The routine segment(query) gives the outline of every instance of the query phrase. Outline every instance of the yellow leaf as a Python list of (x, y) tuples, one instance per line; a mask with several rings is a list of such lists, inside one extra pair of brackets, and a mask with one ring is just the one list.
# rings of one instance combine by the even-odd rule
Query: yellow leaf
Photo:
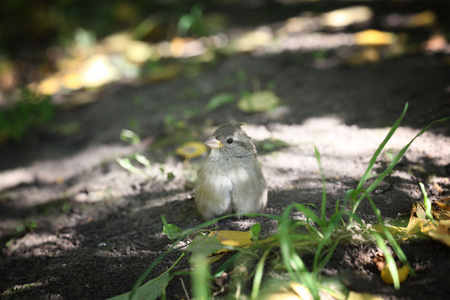
[(448, 246), (450, 246), (450, 220), (446, 220), (444, 221), (440, 221), (437, 226), (428, 231), (428, 235), (429, 235), (434, 239), (438, 240), (444, 243)]
[[(385, 226), (385, 227), (390, 233), (394, 235), (398, 235), (405, 234), (407, 231), (405, 227), (393, 226)], [(372, 228), (376, 231), (382, 234), (384, 233), (381, 225), (373, 225)]]
[(355, 33), (355, 43), (358, 45), (388, 45), (393, 44), (396, 40), (396, 36), (390, 32), (386, 32), (375, 30), (369, 29), (371, 30), (366, 30), (361, 32)]
[(352, 291), (351, 290), (347, 299), (348, 300), (382, 300), (383, 298), (373, 295), (366, 293), (359, 293)]
[(450, 197), (446, 197), (448, 198), (441, 199), (434, 202), (442, 209), (447, 210), (445, 211), (450, 211)]
[(176, 154), (180, 155), (186, 159), (190, 159), (203, 155), (207, 150), (206, 146), (202, 143), (200, 142), (189, 142), (176, 149)]
[(437, 227), (432, 223), (432, 222), (428, 220), (428, 221), (422, 223), (421, 226), (421, 231), (422, 233), (426, 233), (428, 234), (427, 232)]
[[(386, 265), (381, 272), (381, 278), (384, 283), (389, 284), (394, 284), (392, 276), (389, 270), (387, 265)], [(399, 279), (400, 283), (404, 282), (406, 279), (409, 273), (409, 267), (408, 265), (404, 265), (399, 269), (398, 270)]]
[[(228, 246), (247, 248), (255, 244), (251, 238), (250, 231), (244, 231), (246, 232), (239, 231), (235, 231), (217, 230), (219, 231), (203, 230), (209, 233), (208, 236), (214, 236), (219, 240), (221, 244)], [(226, 253), (231, 250), (226, 249), (222, 249), (212, 254), (209, 258), (209, 263), (213, 263), (223, 257)], [(276, 236), (271, 236), (263, 240), (260, 240), (259, 243), (267, 243), (276, 240)]]
[[(415, 202), (412, 207), (410, 219), (406, 228), (405, 227), (389, 226), (384, 226), (388, 231), (396, 237), (401, 237), (405, 240), (420, 233), (425, 234), (450, 246), (450, 211), (448, 210), (450, 197), (435, 202), (438, 206), (433, 206), (432, 213), (434, 219), (438, 221), (437, 226), (427, 218), (425, 210), (424, 204), (420, 202)], [(378, 225), (375, 225), (371, 227), (376, 231), (383, 234), (382, 226)], [(439, 208), (445, 209), (441, 211)]]
[(142, 64), (148, 60), (152, 58), (158, 58), (156, 52), (155, 48), (151, 46), (147, 43), (140, 41), (130, 41), (125, 48), (124, 56), (131, 62), (139, 65)]
[(61, 79), (59, 76), (55, 75), (55, 76), (50, 77), (40, 82), (37, 89), (39, 93), (47, 95), (51, 95), (54, 94), (60, 90), (61, 86)]
[(411, 213), (410, 220), (406, 229), (407, 234), (413, 235), (419, 232), (425, 233), (434, 227), (434, 226), (431, 221), (427, 218), (424, 205), (422, 202), (415, 202), (412, 209)]
[(62, 84), (66, 89), (70, 89), (74, 90), (79, 89), (83, 87), (83, 83), (81, 79), (80, 74), (77, 72), (71, 72), (64, 74), (64, 76), (62, 78)]
[(255, 243), (251, 240), (250, 233), (250, 231), (244, 231), (246, 232), (238, 231), (232, 231), (220, 230), (218, 231), (212, 231), (207, 235), (209, 236), (213, 236), (217, 238), (223, 245), (238, 247), (247, 247)]
[(441, 221), (450, 220), (450, 211), (446, 210), (432, 210), (432, 214), (436, 220)]
[[(242, 248), (248, 247), (254, 244), (254, 243), (251, 239), (250, 235), (250, 231), (243, 232), (241, 231), (227, 231), (223, 230), (215, 231), (206, 230), (204, 231), (209, 232), (208, 236), (214, 236), (219, 240), (221, 244), (229, 246), (238, 247), (244, 247)], [(225, 254), (231, 250), (226, 249), (222, 249), (212, 254), (209, 258), (209, 263), (213, 263), (217, 261), (225, 255)]]
[(410, 220), (406, 229), (406, 233), (412, 235), (413, 235), (421, 231), (421, 227), (422, 228), (425, 221), (416, 217), (412, 217)]
[(413, 205), (411, 213), (411, 218), (416, 217), (423, 220), (426, 220), (427, 216), (426, 217), (426, 212), (424, 204), (421, 202), (417, 202), (417, 201), (413, 203)]

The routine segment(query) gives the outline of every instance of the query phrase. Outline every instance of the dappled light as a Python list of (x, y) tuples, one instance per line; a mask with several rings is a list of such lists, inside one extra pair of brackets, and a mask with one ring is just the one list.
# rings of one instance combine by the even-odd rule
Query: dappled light
[[(224, 31), (219, 34), (197, 38), (187, 37), (178, 37), (153, 44), (133, 39), (132, 33), (120, 33), (107, 37), (98, 43), (89, 45), (77, 44), (68, 52), (72, 54), (72, 61), (60, 65), (60, 72), (38, 83), (31, 83), (31, 87), (35, 86), (38, 92), (51, 95), (63, 90), (76, 90), (81, 88), (98, 87), (114, 81), (128, 79), (167, 80), (183, 72), (183, 67), (175, 67), (168, 65), (158, 68), (156, 72), (167, 75), (152, 75), (152, 68), (147, 78), (142, 77), (143, 64), (150, 61), (155, 62), (166, 58), (189, 59), (204, 63), (215, 59), (215, 52), (231, 55), (246, 52), (253, 52), (258, 55), (279, 53), (285, 51), (308, 51), (329, 50), (343, 47), (360, 46), (388, 46), (397, 45), (396, 49), (404, 44), (404, 39), (399, 39), (395, 33), (370, 29), (352, 33), (346, 33), (344, 29), (350, 26), (358, 26), (362, 28), (369, 28), (374, 16), (372, 10), (366, 6), (353, 6), (319, 14), (304, 12), (298, 17), (293, 17), (279, 23), (266, 25), (262, 27), (236, 33)], [(436, 17), (430, 10), (403, 18), (399, 15), (385, 17), (387, 28), (399, 28), (401, 23), (405, 29), (435, 25)], [(370, 56), (363, 56), (361, 62), (366, 61), (367, 63), (379, 61), (380, 55), (378, 50), (371, 50), (374, 54)], [(322, 33), (324, 29), (341, 32), (337, 33)], [(352, 62), (347, 58), (341, 58), (347, 62)], [(153, 26), (157, 25), (156, 19)]]
[(0, 297), (18, 299), (275, 299), (288, 297), (307, 299), (382, 299), (443, 298), (448, 297), (450, 177), (450, 84), (447, 70), (450, 64), (449, 23), (450, 1), (364, 1), (356, 2), (288, 0), (264, 1), (203, 0), (181, 1), (25, 1), (5, 0), (0, 8), (0, 218), (1, 274)]
[[(78, 28), (73, 37), (72, 46), (63, 48), (53, 47), (48, 53), (60, 53), (52, 59), (58, 72), (44, 76), (40, 76), (39, 80), (28, 83), (28, 87), (42, 94), (51, 95), (87, 88), (96, 88), (112, 82), (135, 80), (143, 82), (166, 80), (181, 75), (189, 74), (187, 63), (203, 64), (217, 60), (217, 54), (232, 55), (247, 52), (259, 55), (269, 55), (288, 51), (295, 52), (328, 51), (344, 47), (366, 46), (383, 46), (388, 48), (370, 49), (371, 55), (350, 52), (344, 57), (339, 58), (344, 64), (357, 65), (376, 62), (390, 57), (411, 53), (411, 49), (408, 45), (408, 30), (435, 26), (438, 18), (433, 12), (428, 10), (412, 14), (393, 13), (377, 16), (369, 6), (350, 6), (322, 13), (304, 11), (297, 16), (255, 28), (240, 30), (234, 30), (221, 26), (220, 32), (210, 35), (192, 37), (180, 36), (169, 37), (169, 31), (166, 39), (156, 43), (135, 39), (151, 32), (164, 23), (158, 15), (150, 15), (135, 28), (118, 33), (114, 33), (96, 42), (96, 33), (86, 28)], [(6, 91), (23, 83), (13, 79), (18, 70), (16, 65), (5, 60), (1, 73), (1, 82)], [(435, 38), (427, 42), (423, 49), (430, 52), (443, 51), (448, 48), (447, 42), (441, 35), (439, 41)], [(197, 16), (196, 22), (207, 22), (209, 14)], [(14, 99), (14, 95), (4, 94), (3, 101), (10, 101)], [(374, 22), (381, 22), (383, 30), (372, 28)], [(177, 59), (176, 64), (163, 62), (171, 58)], [(210, 22), (220, 22), (215, 16)], [(340, 63), (335, 62), (327, 66), (334, 66)], [(227, 19), (226, 14), (219, 18)], [(413, 51), (421, 51), (420, 47)], [(396, 33), (388, 31), (395, 29)]]

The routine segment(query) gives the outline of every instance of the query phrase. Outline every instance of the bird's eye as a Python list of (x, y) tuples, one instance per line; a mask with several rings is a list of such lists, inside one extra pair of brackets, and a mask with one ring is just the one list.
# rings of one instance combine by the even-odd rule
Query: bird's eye
[(226, 141), (228, 144), (232, 144), (233, 143), (233, 139), (232, 138), (228, 138), (230, 139), (226, 139), (228, 140)]

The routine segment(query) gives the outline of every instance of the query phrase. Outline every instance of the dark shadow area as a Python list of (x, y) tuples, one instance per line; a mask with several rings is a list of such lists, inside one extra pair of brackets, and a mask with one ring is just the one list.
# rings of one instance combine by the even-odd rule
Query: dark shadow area
[[(60, 159), (77, 153), (89, 146), (124, 143), (120, 141), (120, 131), (128, 126), (129, 120), (136, 120), (140, 125), (141, 138), (152, 137), (168, 146), (175, 147), (181, 141), (170, 139), (175, 133), (165, 127), (164, 118), (169, 114), (182, 120), (184, 112), (201, 110), (216, 93), (239, 93), (237, 84), (221, 88), (222, 79), (233, 77), (241, 70), (245, 70), (249, 78), (258, 78), (263, 87), (270, 81), (276, 82), (276, 91), (283, 100), (285, 112), (281, 109), (281, 117), (271, 118), (264, 114), (246, 114), (240, 111), (233, 105), (228, 105), (207, 113), (203, 113), (188, 119), (190, 133), (184, 134), (184, 138), (203, 138), (202, 128), (208, 120), (217, 125), (232, 121), (268, 125), (272, 123), (299, 124), (310, 118), (333, 116), (338, 118), (349, 125), (356, 125), (361, 128), (390, 127), (400, 115), (406, 103), (409, 102), (409, 109), (401, 125), (421, 129), (433, 121), (450, 115), (450, 107), (446, 90), (450, 74), (448, 68), (430, 63), (426, 58), (410, 57), (361, 68), (337, 68), (325, 70), (298, 67), (284, 62), (289, 61), (290, 54), (283, 54), (275, 56), (254, 58), (250, 56), (240, 56), (226, 60), (192, 81), (180, 79), (149, 86), (136, 88), (122, 86), (107, 88), (105, 92), (99, 94), (100, 100), (83, 108), (59, 113), (56, 122), (60, 124), (78, 121), (81, 127), (77, 133), (69, 136), (62, 136), (43, 130), (21, 144), (0, 146), (0, 154), (2, 158), (0, 169), (10, 169), (29, 165), (38, 160)], [(435, 124), (430, 131), (450, 136), (449, 125), (445, 122)], [(200, 96), (184, 101), (180, 100), (180, 94), (190, 88), (198, 89)], [(139, 97), (144, 99), (141, 107), (134, 107), (130, 102)], [(251, 90), (250, 79), (240, 91)], [(152, 158), (163, 162), (165, 155)]]

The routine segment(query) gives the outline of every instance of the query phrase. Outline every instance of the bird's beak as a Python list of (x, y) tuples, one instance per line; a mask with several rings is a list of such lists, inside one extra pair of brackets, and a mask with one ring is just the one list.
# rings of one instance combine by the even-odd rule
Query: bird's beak
[(218, 149), (222, 147), (224, 147), (224, 145), (218, 140), (213, 136), (211, 136), (211, 137), (207, 139), (204, 143), (204, 144), (213, 149)]

